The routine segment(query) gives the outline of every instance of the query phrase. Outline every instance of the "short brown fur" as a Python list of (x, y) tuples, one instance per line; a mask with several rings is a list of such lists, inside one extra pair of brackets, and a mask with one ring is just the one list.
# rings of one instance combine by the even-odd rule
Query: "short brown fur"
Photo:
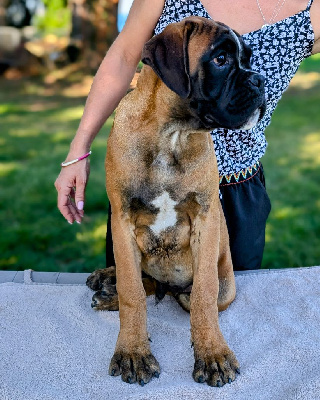
[[(181, 293), (192, 283), (191, 295), (177, 295), (177, 299), (185, 309), (190, 309), (191, 331), (195, 357), (193, 376), (198, 383), (206, 381), (209, 385), (218, 386), (234, 380), (239, 368), (238, 362), (226, 343), (220, 330), (218, 320), (218, 310), (225, 310), (235, 297), (235, 284), (226, 225), (219, 198), (219, 179), (216, 159), (210, 134), (204, 130), (197, 130), (187, 122), (171, 119), (172, 109), (181, 107), (181, 98), (164, 84), (149, 66), (145, 66), (142, 71), (136, 89), (128, 94), (119, 105), (111, 134), (109, 138), (106, 162), (107, 190), (112, 207), (112, 229), (116, 267), (117, 292), (119, 304), (121, 325), (114, 356), (111, 361), (109, 371), (111, 375), (121, 375), (124, 381), (146, 383), (154, 376), (159, 376), (160, 368), (150, 349), (146, 324), (146, 294), (141, 277), (142, 271), (160, 282), (181, 288)], [(176, 224), (157, 235), (149, 227), (156, 222), (158, 210), (149, 204), (165, 190), (175, 204)], [(200, 58), (216, 33), (214, 27), (209, 30), (200, 18), (189, 18), (197, 23), (203, 32), (201, 36), (191, 35), (189, 43), (189, 64), (192, 71), (197, 69)], [(152, 292), (155, 286), (148, 280), (148, 292)], [(171, 29), (184, 29), (178, 26)]]

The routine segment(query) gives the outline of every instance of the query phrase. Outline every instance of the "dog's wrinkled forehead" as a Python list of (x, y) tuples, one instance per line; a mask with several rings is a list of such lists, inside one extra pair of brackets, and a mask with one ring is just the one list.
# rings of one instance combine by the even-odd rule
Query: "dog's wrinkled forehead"
[(241, 58), (241, 53), (245, 54), (244, 60), (249, 57), (242, 51), (243, 43), (242, 39), (228, 27), (221, 23), (201, 17), (188, 17), (178, 23), (169, 24), (160, 34), (156, 35), (145, 44), (142, 55), (142, 59), (143, 63), (149, 65), (159, 77), (167, 86), (181, 97), (186, 98), (191, 94), (192, 90), (191, 76), (199, 70), (200, 74), (204, 71), (201, 67), (205, 56), (212, 53), (213, 48), (227, 40), (233, 43), (232, 48), (236, 49), (236, 52), (232, 51), (235, 56)]
[(237, 35), (234, 31), (227, 26), (221, 23), (215, 21), (213, 26), (212, 21), (208, 20), (208, 23), (207, 23), (201, 19), (197, 24), (197, 29), (194, 29), (192, 34), (189, 40), (188, 46), (189, 60), (189, 72), (192, 76), (199, 68), (199, 64), (201, 60), (203, 54), (210, 50), (214, 48), (219, 44), (221, 40), (227, 39), (234, 42), (240, 60), (243, 52), (243, 42)]

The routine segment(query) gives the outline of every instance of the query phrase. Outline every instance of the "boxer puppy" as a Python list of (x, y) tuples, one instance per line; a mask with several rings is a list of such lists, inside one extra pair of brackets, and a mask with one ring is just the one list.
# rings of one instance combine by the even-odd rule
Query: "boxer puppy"
[[(146, 322), (146, 294), (155, 291), (159, 299), (169, 290), (185, 309), (190, 310), (191, 333), (195, 359), (193, 374), (194, 381), (214, 386), (221, 386), (234, 380), (239, 372), (239, 363), (227, 344), (219, 328), (218, 311), (225, 310), (234, 299), (236, 291), (226, 224), (219, 198), (219, 177), (212, 139), (209, 132), (212, 128), (249, 129), (256, 124), (265, 111), (264, 78), (250, 69), (251, 50), (245, 45), (240, 36), (223, 24), (199, 17), (190, 17), (166, 27), (162, 33), (152, 38), (144, 47), (142, 59), (145, 64), (135, 89), (122, 100), (118, 108), (108, 143), (106, 162), (107, 190), (112, 208), (112, 229), (116, 267), (116, 290), (115, 285), (115, 268), (97, 271), (88, 278), (88, 286), (95, 290), (100, 289), (93, 299), (93, 309), (120, 309), (120, 330), (114, 354), (108, 372), (114, 376), (121, 375), (124, 382), (145, 384), (154, 376), (159, 377), (160, 367), (150, 350)], [(145, 290), (142, 280), (142, 272), (156, 283)]]

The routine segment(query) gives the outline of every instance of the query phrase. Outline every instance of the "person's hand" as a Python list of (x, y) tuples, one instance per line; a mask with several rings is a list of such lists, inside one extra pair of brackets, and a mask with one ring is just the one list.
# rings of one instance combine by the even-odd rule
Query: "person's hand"
[(57, 201), (58, 208), (67, 221), (71, 224), (75, 221), (80, 224), (84, 214), (84, 209), (85, 189), (89, 177), (90, 165), (88, 158), (86, 158), (74, 164), (62, 168), (61, 172), (55, 182), (55, 186), (58, 192), (58, 203)]

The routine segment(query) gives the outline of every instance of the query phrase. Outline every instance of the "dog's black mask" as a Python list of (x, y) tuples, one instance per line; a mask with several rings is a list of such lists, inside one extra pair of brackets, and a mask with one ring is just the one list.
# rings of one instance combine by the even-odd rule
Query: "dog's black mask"
[(142, 57), (144, 63), (150, 65), (167, 86), (182, 98), (191, 115), (198, 119), (201, 126), (210, 129), (221, 127), (232, 129), (248, 129), (254, 126), (262, 117), (266, 108), (263, 76), (253, 71), (250, 64), (251, 50), (243, 41), (239, 35), (223, 24), (200, 17), (189, 17), (180, 22), (168, 25), (162, 33), (153, 37), (145, 46)]

